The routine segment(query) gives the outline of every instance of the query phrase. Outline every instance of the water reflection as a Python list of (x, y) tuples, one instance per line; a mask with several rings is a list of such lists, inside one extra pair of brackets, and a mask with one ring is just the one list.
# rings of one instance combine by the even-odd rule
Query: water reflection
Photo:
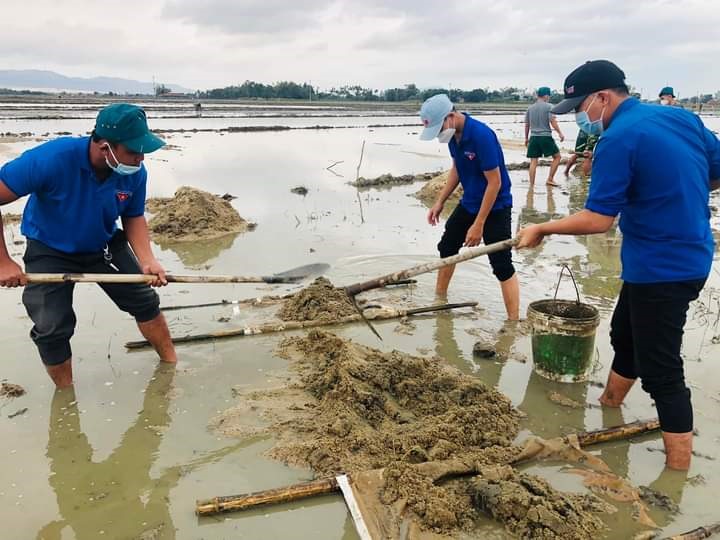
[(154, 242), (164, 250), (172, 250), (187, 268), (197, 268), (218, 257), (220, 253), (232, 247), (232, 246), (239, 233), (233, 233), (213, 239), (205, 240), (195, 242), (176, 242), (165, 240), (154, 239)]
[[(576, 278), (582, 285), (582, 290), (585, 295), (594, 297), (604, 303), (606, 308), (611, 307), (619, 294), (622, 283), (620, 279), (621, 267), (620, 251), (622, 236), (615, 223), (606, 233), (580, 236), (576, 237), (578, 242), (587, 248), (587, 254), (582, 257), (573, 257), (571, 264), (572, 269), (576, 272)], [(587, 198), (589, 184), (585, 182), (574, 182), (569, 185), (569, 212), (574, 213), (583, 209)]]
[(180, 467), (169, 468), (158, 478), (151, 478), (150, 470), (157, 456), (162, 431), (170, 424), (168, 392), (175, 376), (175, 367), (160, 365), (146, 388), (142, 411), (134, 424), (126, 431), (119, 446), (102, 462), (93, 462), (93, 448), (81, 428), (78, 403), (73, 389), (57, 390), (52, 401), (47, 451), (51, 472), (49, 481), (57, 496), (57, 502), (62, 519), (48, 524), (39, 531), (38, 538), (60, 538), (62, 530), (69, 525), (78, 540), (95, 539), (103, 534), (112, 532), (116, 536), (137, 537), (152, 531), (156, 538), (175, 538), (175, 531), (168, 507), (168, 494), (180, 478)]
[(94, 539), (103, 537), (174, 539), (176, 532), (169, 509), (169, 494), (183, 475), (201, 465), (215, 460), (235, 450), (239, 445), (230, 446), (208, 454), (185, 465), (178, 465), (165, 469), (160, 476), (153, 478), (150, 472), (157, 458), (162, 435), (170, 425), (169, 395), (175, 375), (175, 367), (159, 363), (145, 391), (142, 409), (134, 423), (124, 434), (119, 445), (104, 461), (93, 462), (94, 450), (81, 428), (79, 406), (73, 388), (56, 391), (52, 400), (47, 451), (51, 471), (49, 482), (55, 492), (61, 519), (50, 522), (39, 531), (37, 539), (64, 539), (63, 530), (67, 527), (71, 528), (77, 540)]

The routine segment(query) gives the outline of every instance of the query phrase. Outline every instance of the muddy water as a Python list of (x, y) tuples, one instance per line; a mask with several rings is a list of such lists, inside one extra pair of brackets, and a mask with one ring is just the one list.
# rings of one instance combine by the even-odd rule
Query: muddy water
[[(312, 477), (309, 470), (288, 468), (264, 456), (273, 441), (220, 439), (206, 429), (208, 419), (234, 404), (233, 389), (258, 389), (276, 385), (285, 378), (285, 362), (273, 354), (280, 336), (263, 336), (183, 347), (175, 374), (159, 369), (151, 352), (126, 353), (122, 343), (138, 336), (132, 320), (117, 311), (94, 285), (78, 285), (74, 297), (79, 324), (73, 342), (76, 378), (75, 393), (54, 393), (27, 336), (30, 326), (17, 291), (0, 290), (2, 365), (0, 378), (23, 386), (28, 393), (15, 399), (0, 398), (0, 513), (6, 538), (355, 538), (343, 501), (338, 496), (213, 519), (197, 519), (193, 512), (195, 499), (275, 487)], [(155, 246), (166, 268), (178, 272), (265, 274), (312, 262), (330, 262), (329, 279), (340, 286), (426, 261), (433, 256), (441, 230), (425, 224), (426, 208), (411, 195), (420, 185), (361, 191), (362, 218), (355, 190), (345, 183), (355, 178), (362, 142), (366, 141), (360, 174), (367, 177), (439, 170), (449, 165), (446, 150), (435, 143), (421, 143), (409, 127), (367, 128), (393, 119), (352, 119), (359, 127), (337, 130), (242, 133), (180, 133), (167, 136), (174, 148), (148, 156), (150, 196), (170, 196), (178, 186), (189, 184), (211, 192), (238, 195), (232, 203), (242, 216), (259, 224), (255, 231), (199, 244)], [(595, 408), (611, 359), (607, 334), (609, 317), (618, 289), (620, 235), (615, 231), (582, 239), (554, 237), (538, 249), (514, 254), (522, 286), (522, 305), (551, 296), (562, 262), (573, 268), (585, 300), (601, 310), (597, 366), (589, 385), (566, 385), (545, 381), (532, 371), (529, 337), (512, 325), (503, 324), (503, 302), (486, 260), (474, 260), (458, 267), (448, 301), (479, 300), (482, 311), (415, 319), (411, 335), (394, 332), (396, 321), (375, 323), (384, 340), (380, 342), (362, 324), (344, 328), (337, 333), (374, 347), (440, 355), (449, 363), (500, 389), (526, 414), (521, 433), (549, 437), (579, 429), (593, 429), (655, 414), (649, 399), (638, 387), (620, 412)], [(603, 446), (593, 452), (636, 485), (650, 485), (675, 497), (682, 511), (679, 515), (653, 514), (666, 533), (681, 532), (720, 518), (711, 502), (720, 485), (717, 443), (720, 438), (720, 384), (717, 371), (720, 299), (720, 271), (716, 267), (701, 298), (691, 307), (684, 353), (696, 411), (696, 456), (690, 474), (693, 481), (662, 473), (662, 445), (656, 436)], [(541, 169), (534, 193), (527, 190), (527, 172), (513, 172), (514, 226), (544, 220), (582, 208), (587, 185), (576, 178), (548, 191), (542, 183), (547, 169)], [(275, 308), (228, 307), (168, 312), (173, 333), (201, 332), (267, 320)], [(165, 305), (285, 293), (298, 287), (240, 285), (172, 285), (160, 291)], [(85, 132), (91, 126), (83, 120), (26, 121), (0, 121), (0, 132)], [(419, 276), (416, 288), (377, 292), (369, 295), (403, 305), (431, 304), (433, 276)], [(528, 467), (562, 489), (582, 491), (581, 483), (558, 464)], [(627, 507), (605, 519), (611, 528), (607, 538), (626, 538), (636, 530)], [(503, 140), (520, 138), (521, 116), (487, 116)], [(237, 119), (162, 119), (165, 128), (239, 125)], [(20, 152), (34, 141), (0, 142), (0, 161)], [(498, 352), (490, 359), (473, 359), (473, 344), (480, 339)], [(11, 249), (18, 257), (24, 247), (16, 225), (5, 230)], [(349, 119), (292, 119), (288, 123), (346, 125)], [(522, 161), (523, 148), (517, 143), (505, 145), (507, 162)], [(550, 400), (552, 391), (588, 406), (569, 408)], [(505, 534), (489, 520), (482, 524), (482, 535), (502, 538)], [(310, 190), (304, 198), (289, 191), (300, 184)], [(567, 282), (559, 290), (567, 299), (575, 292)], [(720, 127), (718, 119), (708, 119), (709, 126)]]

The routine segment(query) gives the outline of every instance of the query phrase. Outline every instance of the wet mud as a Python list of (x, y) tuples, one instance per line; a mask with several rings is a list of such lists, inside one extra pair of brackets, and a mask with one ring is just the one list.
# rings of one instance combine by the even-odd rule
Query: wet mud
[(436, 172), (426, 172), (428, 173), (413, 174), (409, 174), (398, 176), (394, 176), (389, 173), (384, 174), (374, 178), (359, 177), (356, 181), (349, 182), (350, 185), (360, 188), (367, 187), (385, 186), (409, 184), (414, 182), (429, 181), (436, 177), (438, 173)]
[(178, 189), (173, 198), (161, 198), (149, 199), (146, 204), (146, 210), (152, 214), (148, 224), (154, 239), (170, 241), (192, 241), (202, 239), (212, 239), (234, 233), (241, 233), (253, 229), (255, 225), (242, 218), (229, 202), (221, 197), (187, 186)]
[(25, 394), (25, 389), (21, 386), (17, 384), (2, 382), (0, 385), (0, 397), (8, 397), (10, 398), (19, 397)]
[(616, 509), (593, 494), (573, 494), (560, 492), (551, 487), (548, 482), (536, 476), (518, 472), (509, 466), (494, 466), (483, 470), (473, 481), (470, 490), (474, 505), (505, 525), (506, 529), (518, 537), (525, 539), (544, 539), (581, 540), (593, 538), (607, 528), (599, 516), (603, 513), (612, 513)]
[(306, 288), (293, 295), (285, 301), (278, 313), (279, 318), (286, 321), (304, 321), (311, 320), (332, 321), (357, 313), (344, 289), (335, 287), (327, 278), (319, 277)]

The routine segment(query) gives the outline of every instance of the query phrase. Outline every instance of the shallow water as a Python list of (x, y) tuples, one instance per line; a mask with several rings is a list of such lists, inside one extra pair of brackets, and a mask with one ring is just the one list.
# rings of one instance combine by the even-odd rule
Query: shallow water
[[(273, 443), (268, 439), (241, 441), (218, 438), (206, 430), (207, 420), (234, 403), (232, 387), (259, 388), (281, 384), (286, 364), (272, 352), (282, 336), (260, 336), (180, 347), (181, 361), (174, 374), (157, 367), (154, 352), (126, 352), (122, 344), (139, 336), (132, 320), (116, 310), (95, 285), (77, 285), (74, 301), (79, 323), (73, 341), (76, 379), (75, 392), (54, 393), (27, 335), (30, 326), (17, 290), (0, 290), (0, 303), (6, 316), (0, 322), (0, 344), (4, 352), (0, 378), (22, 385), (29, 392), (21, 398), (0, 401), (0, 454), (0, 513), (6, 538), (356, 538), (342, 499), (336, 496), (212, 519), (194, 517), (194, 499), (260, 490), (311, 478), (311, 471), (286, 467), (262, 455)], [(360, 174), (367, 177), (441, 170), (450, 164), (444, 147), (416, 140), (417, 128), (366, 126), (409, 122), (407, 117), (303, 119), (155, 119), (150, 125), (163, 128), (225, 127), (257, 122), (263, 125), (356, 125), (351, 129), (305, 130), (244, 133), (178, 133), (166, 137), (173, 148), (148, 156), (149, 196), (170, 196), (181, 184), (239, 196), (233, 203), (243, 217), (259, 224), (255, 231), (202, 244), (155, 246), (162, 263), (173, 272), (266, 274), (313, 262), (330, 262), (329, 279), (341, 286), (434, 259), (441, 230), (425, 224), (426, 207), (410, 195), (423, 184), (360, 192), (362, 217), (356, 190), (346, 184), (355, 178), (363, 140), (365, 144)], [(653, 404), (639, 388), (633, 390), (623, 410), (567, 409), (548, 400), (551, 390), (583, 403), (596, 404), (611, 361), (608, 334), (609, 317), (619, 288), (619, 234), (614, 231), (585, 238), (553, 237), (537, 249), (513, 254), (522, 286), (522, 312), (531, 301), (551, 297), (563, 262), (573, 268), (584, 301), (595, 305), (602, 315), (597, 339), (598, 359), (591, 383), (570, 385), (546, 381), (532, 371), (529, 337), (502, 322), (504, 313), (499, 290), (486, 260), (477, 259), (458, 266), (448, 301), (478, 300), (480, 309), (415, 319), (412, 336), (394, 332), (397, 321), (376, 322), (382, 343), (361, 324), (338, 329), (338, 334), (381, 349), (433, 354), (499, 388), (527, 415), (522, 436), (532, 433), (546, 437), (654, 416)], [(699, 301), (691, 306), (684, 349), (688, 379), (693, 390), (698, 436), (691, 476), (702, 475), (705, 483), (687, 484), (672, 475), (662, 474), (662, 444), (656, 435), (604, 446), (593, 451), (636, 485), (652, 483), (681, 494), (681, 514), (673, 518), (654, 513), (666, 533), (676, 533), (719, 520), (711, 498), (720, 486), (717, 443), (720, 438), (720, 389), (715, 362), (719, 353), (720, 274), (716, 267)], [(526, 171), (513, 172), (514, 227), (581, 209), (588, 189), (583, 180), (562, 181), (563, 187), (547, 190), (543, 183), (547, 168), (540, 168), (535, 192), (529, 192)], [(224, 307), (168, 312), (171, 329), (176, 334), (224, 329), (269, 319), (273, 308)], [(274, 295), (297, 288), (245, 285), (171, 285), (161, 290), (163, 305)], [(0, 120), (0, 132), (84, 133), (92, 126), (85, 120)], [(434, 275), (422, 275), (413, 289), (401, 288), (368, 294), (405, 306), (432, 304)], [(521, 115), (483, 116), (503, 140), (520, 138)], [(530, 467), (565, 489), (580, 489), (577, 479), (555, 464)], [(627, 508), (606, 518), (612, 529), (607, 538), (627, 538), (633, 527)], [(30, 140), (0, 143), (1, 162), (36, 143)], [(472, 346), (479, 338), (500, 353), (490, 360), (473, 359)], [(23, 248), (17, 226), (5, 228), (11, 249), (18, 258)], [(506, 145), (506, 162), (523, 161), (523, 147), (517, 143)], [(573, 298), (572, 283), (562, 282), (560, 297)], [(483, 525), (483, 534), (504, 536), (491, 522)], [(309, 188), (305, 197), (289, 193), (298, 184)], [(573, 125), (562, 123), (567, 136), (574, 135)], [(719, 119), (706, 119), (710, 127), (720, 128)], [(24, 407), (29, 411), (10, 419), (6, 417)]]

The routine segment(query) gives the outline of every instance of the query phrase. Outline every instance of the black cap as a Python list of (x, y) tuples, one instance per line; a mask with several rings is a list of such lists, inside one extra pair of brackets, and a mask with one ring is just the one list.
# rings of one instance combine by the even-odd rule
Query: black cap
[(584, 100), (588, 95), (600, 90), (625, 86), (625, 73), (613, 63), (607, 60), (594, 60), (585, 63), (577, 68), (568, 75), (564, 83), (564, 100), (553, 107), (552, 114), (564, 114), (575, 110)]

